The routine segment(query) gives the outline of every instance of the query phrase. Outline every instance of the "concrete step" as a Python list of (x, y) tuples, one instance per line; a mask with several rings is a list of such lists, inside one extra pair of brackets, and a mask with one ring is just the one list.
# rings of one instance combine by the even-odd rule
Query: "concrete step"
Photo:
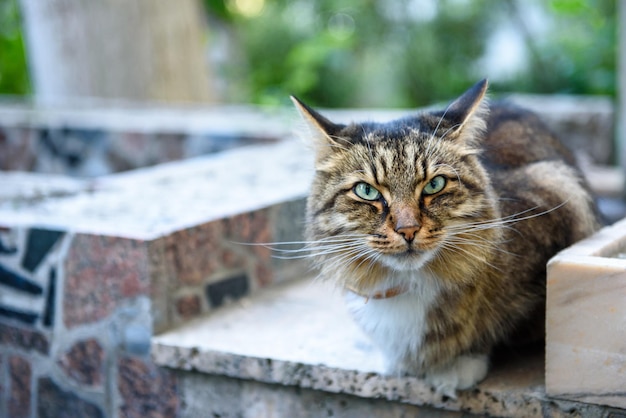
[(382, 355), (353, 322), (344, 306), (340, 292), (327, 284), (307, 278), (278, 285), (214, 311), (210, 316), (196, 319), (152, 338), (152, 358), (156, 364), (170, 369), (177, 375), (181, 400), (180, 417), (217, 416), (269, 416), (273, 417), (330, 416), (434, 416), (456, 417), (472, 415), (515, 417), (572, 416), (608, 416), (609, 410), (597, 406), (548, 398), (545, 393), (543, 351), (539, 350), (510, 354), (497, 361), (486, 379), (473, 389), (461, 392), (456, 400), (437, 393), (422, 380), (415, 377), (384, 376)]

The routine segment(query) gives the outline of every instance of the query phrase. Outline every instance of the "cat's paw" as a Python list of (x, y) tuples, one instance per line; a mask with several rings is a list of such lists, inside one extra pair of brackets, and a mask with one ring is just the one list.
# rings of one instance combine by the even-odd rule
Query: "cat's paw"
[(444, 369), (426, 374), (426, 381), (433, 386), (439, 394), (447, 396), (456, 399), (456, 391), (470, 388), (480, 381), (486, 376), (488, 369), (488, 356), (484, 355), (463, 355), (456, 358), (450, 366)]

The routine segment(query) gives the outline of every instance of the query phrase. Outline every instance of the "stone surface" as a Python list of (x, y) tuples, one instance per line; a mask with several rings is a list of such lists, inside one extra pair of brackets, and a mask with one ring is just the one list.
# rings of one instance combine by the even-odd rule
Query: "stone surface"
[(96, 386), (102, 385), (104, 381), (105, 365), (105, 351), (101, 344), (94, 337), (86, 340), (77, 342), (66, 352), (62, 355), (58, 361), (59, 365), (70, 379), (83, 385)]
[(84, 103), (74, 108), (31, 108), (25, 104), (0, 104), (0, 170), (16, 170), (63, 174), (84, 177), (94, 177), (225, 150), (252, 144), (271, 143), (289, 132), (281, 114), (269, 115), (259, 109), (241, 108), (204, 109), (200, 108), (164, 108), (137, 106), (124, 108), (119, 104), (94, 103)]
[(289, 386), (263, 384), (255, 381), (235, 379), (221, 376), (209, 376), (204, 374), (189, 372), (179, 372), (179, 376), (185, 401), (179, 414), (179, 418), (194, 418), (210, 416), (224, 418), (254, 418), (261, 417), (284, 418), (306, 418), (327, 417), (350, 418), (369, 418), (373, 417), (396, 418), (418, 417), (423, 418), (469, 418), (470, 414), (464, 412), (440, 410), (428, 407), (388, 402), (383, 399), (370, 399), (341, 394), (331, 396), (325, 392)]
[(137, 357), (123, 357), (118, 362), (118, 387), (123, 403), (119, 409), (119, 415), (128, 418), (168, 418), (177, 416), (179, 403), (176, 378), (169, 370), (157, 368), (155, 364)]
[(31, 350), (44, 355), (49, 355), (50, 345), (49, 338), (44, 333), (29, 329), (18, 328), (7, 324), (0, 323), (0, 345), (5, 345), (25, 350)]
[(8, 361), (9, 363), (10, 387), (10, 393), (7, 409), (9, 418), (25, 418), (30, 417), (31, 411), (31, 385), (32, 373), (31, 364), (25, 359), (19, 356), (11, 356)]
[(187, 319), (198, 316), (202, 312), (201, 299), (199, 295), (194, 294), (192, 295), (187, 295), (179, 297), (176, 302), (176, 306), (178, 315), (183, 319)]
[(35, 152), (33, 152), (33, 140), (32, 135), (29, 135), (32, 129), (26, 129), (22, 127), (18, 127), (0, 126), (0, 169), (5, 170), (12, 170), (29, 171), (35, 166), (37, 157)]
[[(44, 182), (38, 182), (44, 176), (0, 174), (0, 218), (3, 224), (15, 226), (24, 225), (45, 225), (49, 228), (98, 235), (108, 235), (150, 240), (244, 213), (252, 213), (276, 204), (306, 196), (312, 174), (312, 156), (298, 140), (287, 140), (274, 144), (246, 147), (217, 154), (103, 177), (91, 181), (60, 185), (56, 183), (48, 185), (59, 193), (48, 191)], [(234, 231), (244, 233), (248, 230), (233, 224)], [(263, 229), (251, 229), (260, 234)]]
[(609, 227), (563, 251), (551, 260), (548, 266), (547, 299), (546, 383), (547, 393), (556, 397), (608, 405), (626, 409), (626, 304), (626, 219)]
[(180, 284), (183, 285), (196, 285), (201, 284), (208, 278), (216, 272), (220, 265), (219, 258), (220, 247), (223, 235), (222, 226), (220, 222), (214, 222), (202, 225), (176, 232), (166, 238), (167, 244), (166, 255)]
[(7, 371), (8, 367), (5, 357), (1, 351), (0, 353), (0, 416), (8, 415), (5, 411), (7, 400), (7, 387), (6, 377), (8, 373)]
[[(215, 375), (323, 391), (327, 393), (339, 393), (374, 399), (380, 398), (395, 402), (453, 411), (500, 416), (539, 417), (545, 414), (552, 416), (576, 416), (602, 411), (579, 403), (563, 402), (546, 398), (543, 382), (543, 352), (535, 352), (509, 356), (494, 366), (487, 378), (474, 389), (460, 392), (457, 399), (450, 399), (437, 394), (423, 381), (413, 377), (384, 376), (382, 355), (350, 318), (337, 291), (322, 283), (303, 280), (276, 286), (218, 310), (205, 318), (194, 320), (178, 328), (153, 337), (152, 355), (156, 363), (173, 369), (207, 374), (208, 383)], [(204, 401), (192, 399), (202, 388), (189, 389), (185, 381), (183, 395), (185, 404)], [(202, 403), (208, 414), (211, 410), (210, 402)], [(203, 385), (204, 380), (197, 376), (191, 378)], [(271, 407), (269, 402), (262, 407)]]
[(85, 400), (73, 393), (62, 388), (50, 378), (42, 378), (38, 380), (37, 403), (37, 418), (74, 418), (78, 417), (101, 418), (105, 417), (103, 410), (100, 406)]
[(65, 263), (65, 279), (63, 305), (64, 324), (69, 327), (97, 321), (109, 316), (124, 300), (142, 295), (149, 295), (150, 287), (146, 244), (142, 241), (113, 237), (78, 234), (73, 239)]

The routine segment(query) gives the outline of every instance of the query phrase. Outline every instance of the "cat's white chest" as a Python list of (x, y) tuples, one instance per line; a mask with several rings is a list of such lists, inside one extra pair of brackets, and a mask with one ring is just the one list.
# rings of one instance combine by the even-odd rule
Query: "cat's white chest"
[(427, 327), (426, 323), (428, 311), (439, 294), (438, 287), (426, 283), (405, 293), (386, 299), (368, 299), (348, 291), (345, 296), (348, 308), (355, 320), (365, 332), (383, 352), (388, 362), (388, 371), (392, 373), (400, 371), (406, 372), (407, 366), (414, 372), (419, 372), (418, 366), (420, 362), (420, 349)]

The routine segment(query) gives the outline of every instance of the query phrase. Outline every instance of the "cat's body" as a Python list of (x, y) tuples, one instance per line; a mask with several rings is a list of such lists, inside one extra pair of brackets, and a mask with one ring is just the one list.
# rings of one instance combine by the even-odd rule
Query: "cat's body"
[(444, 110), (382, 124), (335, 125), (298, 101), (299, 110), (311, 124), (316, 142), (316, 175), (308, 202), (308, 233), (313, 253), (319, 262), (322, 276), (335, 282), (345, 290), (349, 308), (358, 323), (386, 355), (390, 371), (424, 376), (446, 395), (471, 386), (486, 376), (489, 351), (497, 344), (508, 342), (517, 335), (542, 335), (546, 261), (557, 252), (600, 227), (593, 201), (572, 156), (533, 114), (505, 105), (494, 105), (488, 110), (482, 100), (487, 86), (483, 80)]

